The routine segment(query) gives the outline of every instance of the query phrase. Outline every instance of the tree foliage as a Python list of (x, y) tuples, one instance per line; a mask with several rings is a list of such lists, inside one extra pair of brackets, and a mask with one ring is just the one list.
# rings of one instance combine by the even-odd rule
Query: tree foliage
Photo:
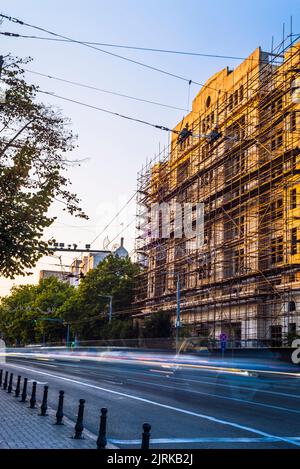
[[(128, 258), (120, 258), (117, 256), (109, 255), (92, 270), (86, 276), (81, 282), (74, 295), (67, 300), (62, 307), (61, 311), (66, 320), (75, 321), (74, 327), (81, 338), (106, 338), (113, 335), (118, 337), (118, 333), (112, 334), (109, 332), (109, 328), (116, 328), (118, 323), (113, 320), (111, 326), (107, 325), (108, 312), (109, 306), (109, 296), (113, 297), (113, 310), (118, 312), (128, 309), (132, 304), (134, 297), (134, 287), (135, 277), (138, 272), (139, 267)], [(125, 324), (123, 319), (123, 321), (121, 325)]]
[(170, 337), (172, 329), (172, 325), (170, 320), (170, 316), (167, 312), (159, 311), (152, 314), (149, 318), (145, 319), (142, 330), (142, 337), (147, 338), (155, 338)]
[[(78, 288), (72, 287), (54, 277), (41, 281), (36, 285), (26, 285), (13, 288), (10, 295), (2, 299), (0, 306), (0, 333), (9, 344), (19, 343), (24, 344), (40, 342), (44, 339), (48, 342), (60, 342), (66, 338), (66, 325), (70, 324), (73, 338), (75, 335), (81, 340), (108, 339), (123, 339), (137, 337), (138, 333), (138, 328), (126, 314), (114, 317), (111, 323), (108, 322), (109, 295), (113, 297), (113, 311), (120, 312), (129, 309), (132, 304), (134, 293), (134, 280), (139, 268), (128, 258), (124, 259), (110, 255), (106, 258), (82, 280)], [(46, 320), (51, 318), (61, 320), (63, 324)]]
[(13, 288), (10, 295), (2, 299), (0, 307), (0, 328), (1, 334), (9, 344), (27, 344), (41, 341), (43, 336), (46, 335), (48, 341), (60, 341), (65, 335), (65, 325), (59, 323), (47, 321), (48, 318), (64, 319), (59, 312), (61, 305), (73, 294), (74, 288), (52, 276), (51, 278), (40, 281), (38, 285), (21, 285)]
[(64, 209), (75, 216), (86, 217), (80, 208), (78, 197), (67, 189), (70, 182), (66, 176), (66, 171), (71, 162), (66, 158), (66, 154), (74, 149), (75, 137), (68, 126), (69, 122), (58, 112), (37, 100), (38, 86), (27, 84), (24, 78), (24, 72), (22, 68), (29, 60), (18, 59), (8, 56), (5, 60), (1, 78), (7, 89), (5, 102), (0, 105), (0, 264), (0, 275), (12, 278), (16, 275), (26, 275), (29, 269), (33, 267), (41, 256), (49, 252), (48, 244), (42, 240), (44, 229), (52, 224), (54, 219), (47, 215), (48, 209), (54, 200), (58, 200), (65, 205)]

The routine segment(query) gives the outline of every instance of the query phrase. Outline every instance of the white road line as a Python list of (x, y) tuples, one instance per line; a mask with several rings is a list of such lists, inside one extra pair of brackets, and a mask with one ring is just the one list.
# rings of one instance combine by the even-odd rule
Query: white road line
[[(265, 437), (251, 438), (243, 437), (239, 438), (231, 437), (199, 437), (195, 438), (151, 438), (150, 442), (151, 445), (156, 444), (171, 444), (194, 443), (210, 443), (208, 442), (217, 443), (253, 443), (276, 442), (281, 442), (281, 439), (270, 437)], [(122, 445), (136, 445), (140, 444), (140, 440), (136, 439), (129, 440), (115, 439), (108, 440), (112, 443)], [(296, 440), (300, 440), (300, 437), (284, 437), (286, 438)]]
[(281, 441), (283, 441), (296, 446), (300, 446), (300, 442), (283, 437), (278, 436), (250, 427), (246, 426), (233, 422), (221, 419), (211, 416), (191, 411), (181, 408), (165, 404), (162, 403), (126, 393), (112, 390), (88, 383), (73, 379), (57, 375), (36, 370), (31, 368), (10, 364), (9, 366), (20, 368), (29, 371), (40, 374), (81, 385), (87, 387), (100, 390), (108, 393), (125, 397), (141, 402), (163, 408), (184, 414), (196, 417), (216, 423), (223, 425), (227, 425), (240, 430), (244, 430), (250, 433), (254, 433), (265, 437), (276, 438)]
[(178, 378), (174, 377), (174, 379), (183, 381), (194, 382), (200, 384), (212, 384), (216, 386), (234, 388), (241, 390), (247, 390), (254, 391), (254, 390), (259, 393), (273, 394), (285, 397), (291, 397), (296, 399), (300, 399), (300, 394), (298, 395), (287, 393), (282, 393), (278, 391), (273, 391), (257, 388), (253, 388), (241, 385), (242, 386), (233, 385), (229, 384), (217, 383), (213, 381), (213, 378), (211, 378), (211, 381), (195, 380), (187, 378)]
[[(166, 376), (175, 378), (174, 380), (186, 382), (192, 382), (200, 384), (212, 384), (216, 386), (223, 387), (233, 388), (241, 390), (257, 391), (255, 392), (259, 393), (272, 394), (284, 397), (292, 398), (296, 399), (300, 399), (300, 394), (297, 395), (289, 393), (284, 393), (277, 391), (273, 391), (264, 389), (256, 388), (256, 389), (246, 386), (241, 385), (241, 386), (230, 384), (216, 383), (213, 378), (206, 377), (206, 379), (211, 379), (211, 381), (197, 380), (192, 379), (188, 378), (179, 378), (171, 374), (171, 376), (166, 374)], [(149, 377), (149, 373), (144, 372), (140, 371), (130, 371), (131, 374), (143, 375)], [(32, 361), (28, 361), (31, 363), (41, 365), (46, 365), (41, 363), (37, 360), (36, 362)], [(128, 374), (128, 372), (124, 370), (118, 370), (118, 373), (123, 373)], [(45, 366), (51, 366), (58, 368), (62, 365), (51, 365), (49, 364)], [(95, 368), (87, 367), (90, 371)], [(148, 371), (157, 371), (151, 369)], [(69, 364), (66, 366), (74, 366)], [(156, 378), (155, 374), (152, 376)], [(94, 373), (97, 374), (97, 372)]]
[[(285, 397), (300, 399), (300, 394), (283, 393), (278, 391), (273, 391), (259, 388), (255, 388), (242, 385), (240, 386), (231, 384), (227, 384), (219, 383), (215, 382), (215, 378), (206, 377), (206, 379), (210, 379), (211, 381), (198, 380), (194, 379), (186, 378), (178, 378), (173, 373), (169, 375), (165, 375), (172, 378), (177, 381), (188, 382), (192, 382), (200, 384), (206, 384), (213, 385), (221, 387), (236, 388), (234, 389), (254, 391), (258, 393), (272, 394), (280, 396)], [(129, 372), (132, 374), (141, 375), (149, 377), (149, 372), (137, 371), (133, 370)], [(128, 374), (128, 371), (119, 369), (118, 373)], [(89, 370), (95, 370), (95, 367), (88, 367)], [(152, 375), (153, 378), (161, 378), (158, 376)], [(149, 369), (150, 372), (155, 370)], [(100, 371), (103, 373), (103, 370)], [(299, 390), (300, 392), (300, 385)], [(266, 383), (266, 381), (263, 382)], [(274, 383), (274, 381), (271, 382)]]
[(52, 367), (57, 368), (58, 366), (59, 365), (55, 365), (47, 363), (43, 363), (39, 361), (33, 361), (26, 359), (28, 363), (31, 363), (35, 365), (39, 364), (37, 365), (41, 366)]
[[(157, 383), (148, 382), (147, 385), (166, 388), (176, 391), (186, 392), (191, 393), (203, 395), (210, 397), (213, 397), (221, 399), (236, 401), (247, 404), (255, 405), (280, 410), (285, 412), (300, 413), (300, 411), (284, 407), (271, 405), (272, 404), (266, 404), (253, 401), (226, 396), (210, 393), (212, 392), (205, 393), (205, 392), (188, 389), (176, 388), (174, 386), (170, 386)], [(141, 382), (132, 378), (127, 378), (127, 382), (128, 381), (136, 382), (141, 384)]]

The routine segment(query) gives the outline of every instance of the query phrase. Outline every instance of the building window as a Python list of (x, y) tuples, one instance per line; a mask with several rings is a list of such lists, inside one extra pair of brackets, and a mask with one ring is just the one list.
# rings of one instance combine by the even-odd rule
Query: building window
[(278, 132), (278, 134), (274, 136), (273, 137), (271, 141), (271, 150), (273, 151), (281, 147), (283, 143), (283, 138), (282, 131), (280, 132)]
[(288, 326), (288, 334), (294, 336), (296, 336), (297, 331), (296, 328), (296, 323), (289, 323)]
[(296, 305), (295, 301), (290, 301), (289, 304), (289, 312), (293, 312), (296, 311)]
[(297, 254), (297, 229), (296, 227), (291, 229), (291, 255), (293, 255)]
[(296, 131), (297, 126), (296, 121), (296, 112), (292, 112), (290, 115), (290, 131)]
[(233, 268), (233, 274), (242, 274), (244, 270), (244, 249), (238, 249), (234, 251)]
[(282, 108), (283, 103), (282, 98), (282, 97), (277, 100), (278, 101), (273, 101), (271, 105), (271, 110), (272, 114), (276, 114), (275, 113), (280, 111)]
[(207, 278), (211, 275), (211, 270), (212, 268), (210, 256), (208, 254), (204, 254), (198, 261), (198, 279), (201, 280)]
[(295, 209), (297, 206), (297, 190), (298, 189), (294, 188), (290, 190), (290, 209)]
[(238, 105), (238, 91), (235, 91), (233, 96), (234, 102), (234, 106)]
[(272, 265), (283, 262), (283, 238), (281, 235), (280, 237), (274, 238), (272, 239), (271, 244), (271, 263)]
[(242, 84), (239, 89), (239, 98), (240, 102), (243, 101), (244, 97), (244, 88)]
[(240, 237), (240, 238), (244, 237), (245, 229), (245, 217), (243, 216), (239, 216), (241, 217), (235, 217), (237, 218), (233, 219), (233, 237)]
[(278, 325), (272, 325), (271, 327), (270, 325), (271, 344), (274, 347), (281, 347), (282, 343), (282, 326)]
[(273, 201), (270, 205), (271, 220), (274, 221), (278, 219), (281, 219), (283, 215), (283, 201), (282, 196), (275, 201)]

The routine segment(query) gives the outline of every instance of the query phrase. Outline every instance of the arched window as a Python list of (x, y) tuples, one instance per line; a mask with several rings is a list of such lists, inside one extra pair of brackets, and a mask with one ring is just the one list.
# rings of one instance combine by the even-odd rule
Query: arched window
[(296, 305), (295, 301), (290, 301), (289, 304), (289, 312), (296, 311)]

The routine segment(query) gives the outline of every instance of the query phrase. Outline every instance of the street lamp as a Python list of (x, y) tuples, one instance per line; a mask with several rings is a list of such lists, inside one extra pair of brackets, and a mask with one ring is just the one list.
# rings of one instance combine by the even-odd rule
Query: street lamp
[(176, 355), (178, 352), (179, 332), (179, 330), (181, 326), (181, 321), (180, 312), (181, 314), (180, 307), (180, 274), (178, 271), (177, 276), (177, 289), (176, 293), (177, 303), (177, 309), (176, 328)]

